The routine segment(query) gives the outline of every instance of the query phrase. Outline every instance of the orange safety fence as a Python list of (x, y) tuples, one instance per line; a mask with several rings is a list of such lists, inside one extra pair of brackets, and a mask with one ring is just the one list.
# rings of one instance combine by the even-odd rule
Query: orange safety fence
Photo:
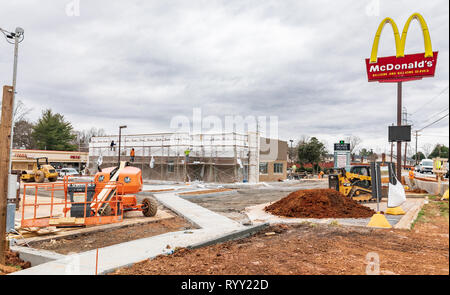
[[(123, 184), (118, 182), (110, 182), (100, 185), (96, 185), (92, 182), (69, 182), (67, 175), (62, 183), (25, 184), (23, 190), (21, 225), (23, 228), (30, 227), (69, 226), (80, 226), (105, 224), (119, 222), (123, 220), (123, 210), (119, 196), (122, 195), (118, 192), (123, 192)], [(108, 206), (115, 209), (112, 214), (107, 216), (101, 215), (101, 208)], [(100, 191), (106, 189), (110, 198), (107, 200), (97, 200)], [(76, 208), (84, 210), (82, 216), (71, 216), (72, 210)], [(69, 188), (77, 186), (78, 190), (73, 192), (72, 200), (68, 200)], [(88, 200), (88, 191), (93, 193), (91, 200)], [(95, 187), (95, 191), (91, 190)]]

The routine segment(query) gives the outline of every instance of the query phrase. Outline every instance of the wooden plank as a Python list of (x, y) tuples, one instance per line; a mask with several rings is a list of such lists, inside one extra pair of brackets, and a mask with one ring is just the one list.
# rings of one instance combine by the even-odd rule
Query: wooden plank
[(0, 205), (0, 264), (5, 264), (5, 256), (7, 248), (6, 229), (7, 196), (8, 188), (8, 179), (10, 155), (11, 131), (13, 112), (13, 87), (9, 86), (4, 86), (3, 89), (2, 108), (0, 128)]

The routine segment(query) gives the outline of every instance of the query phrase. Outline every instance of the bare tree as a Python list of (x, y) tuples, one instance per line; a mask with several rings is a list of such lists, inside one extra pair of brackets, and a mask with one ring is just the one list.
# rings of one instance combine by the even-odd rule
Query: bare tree
[[(27, 108), (25, 104), (20, 100), (16, 100), (15, 105), (14, 111), (13, 113), (14, 121), (13, 123), (24, 120), (27, 114), (28, 115), (32, 110), (32, 108)], [(0, 110), (2, 105), (2, 104), (0, 99)]]
[(350, 136), (346, 138), (346, 142), (350, 143), (350, 153), (353, 154), (354, 154), (355, 149), (359, 146), (362, 142), (361, 138), (357, 136)]
[(94, 127), (92, 128), (87, 130), (77, 131), (75, 133), (77, 137), (73, 143), (79, 146), (80, 151), (88, 151), (89, 147), (89, 144), (92, 137), (101, 136), (107, 135), (106, 134), (104, 130), (105, 129), (98, 129)]
[(24, 119), (21, 120), (17, 121), (16, 121), (14, 125), (13, 144), (13, 148), (20, 149), (33, 149), (35, 148), (35, 144), (34, 140), (32, 136), (33, 128), (33, 124), (28, 121)]
[(31, 108), (27, 108), (25, 104), (20, 100), (17, 100), (15, 105), (14, 114), (13, 112), (14, 119), (14, 123), (24, 120), (25, 118), (32, 110)]
[(428, 143), (427, 143), (423, 145), (422, 145), (421, 149), (422, 149), (424, 154), (426, 158), (428, 158), (433, 148), (432, 144)]

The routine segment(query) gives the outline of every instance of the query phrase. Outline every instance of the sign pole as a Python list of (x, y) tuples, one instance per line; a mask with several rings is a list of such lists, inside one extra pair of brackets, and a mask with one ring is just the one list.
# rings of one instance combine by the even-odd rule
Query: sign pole
[[(402, 82), (398, 82), (397, 85), (397, 126), (401, 126), (402, 124)], [(402, 153), (401, 146), (402, 148), (402, 143), (401, 141), (397, 141), (397, 174), (399, 178), (400, 183), (401, 182), (402, 160)]]

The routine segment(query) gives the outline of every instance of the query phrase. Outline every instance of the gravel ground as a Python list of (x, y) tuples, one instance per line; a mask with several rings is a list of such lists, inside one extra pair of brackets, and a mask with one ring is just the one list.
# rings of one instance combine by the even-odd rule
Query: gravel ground
[(290, 183), (276, 183), (264, 188), (256, 189), (238, 189), (236, 194), (213, 197), (189, 199), (188, 200), (203, 207), (223, 215), (229, 218), (243, 223), (248, 222), (248, 217), (243, 212), (246, 207), (276, 201), (287, 196), (291, 192), (303, 189), (324, 188), (328, 187), (328, 181), (313, 181), (303, 180)]

